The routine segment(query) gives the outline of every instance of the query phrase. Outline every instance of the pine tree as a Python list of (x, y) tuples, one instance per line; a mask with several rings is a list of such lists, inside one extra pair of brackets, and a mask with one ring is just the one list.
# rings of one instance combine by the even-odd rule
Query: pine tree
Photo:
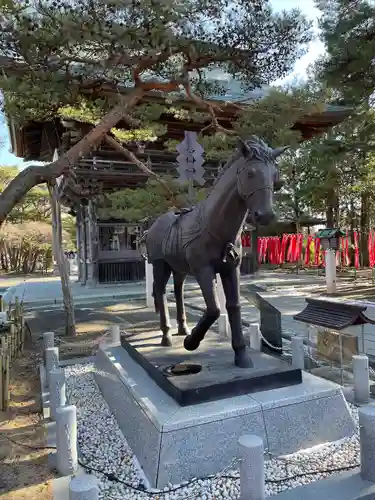
[[(311, 39), (310, 23), (296, 10), (274, 15), (268, 0), (174, 0), (74, 0), (8, 0), (0, 3), (0, 48), (2, 73), (0, 77), (0, 85), (5, 95), (4, 110), (21, 124), (29, 120), (46, 120), (55, 118), (61, 111), (78, 107), (89, 98), (94, 101), (98, 91), (110, 90), (111, 97), (100, 99), (101, 116), (94, 120), (90, 132), (58, 159), (47, 166), (25, 168), (0, 195), (0, 225), (18, 201), (36, 184), (50, 181), (73, 168), (77, 161), (104, 139), (128, 157), (132, 154), (110, 134), (121, 119), (126, 121), (132, 126), (139, 129), (140, 119), (130, 113), (147, 91), (158, 91), (172, 98), (182, 93), (201, 110), (210, 116), (212, 130), (221, 130), (216, 115), (219, 106), (208, 102), (206, 96), (226, 90), (210, 80), (210, 69), (220, 69), (240, 81), (245, 90), (256, 88), (286, 75)], [(141, 169), (148, 168), (136, 158), (132, 158)]]
[(338, 90), (347, 103), (367, 102), (375, 87), (375, 67), (374, 63), (375, 51), (375, 5), (373, 1), (367, 0), (316, 0), (316, 4), (322, 12), (322, 16), (320, 24), (322, 41), (324, 41), (327, 53), (318, 64), (318, 77), (326, 81), (328, 85)]

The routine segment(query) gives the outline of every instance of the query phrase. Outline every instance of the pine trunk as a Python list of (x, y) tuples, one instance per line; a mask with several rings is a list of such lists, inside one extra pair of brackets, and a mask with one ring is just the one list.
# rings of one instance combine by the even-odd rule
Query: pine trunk
[(65, 315), (65, 335), (72, 337), (76, 336), (75, 317), (74, 307), (68, 271), (66, 262), (62, 247), (62, 234), (61, 211), (61, 206), (56, 194), (54, 183), (48, 184), (51, 207), (52, 229), (54, 236), (53, 240), (55, 248), (53, 248), (61, 281), (63, 300)]
[(100, 123), (68, 151), (54, 162), (44, 166), (30, 166), (21, 171), (8, 185), (0, 195), (0, 228), (6, 218), (16, 204), (20, 202), (29, 191), (36, 185), (53, 180), (73, 168), (80, 158), (88, 154), (103, 138), (126, 114), (128, 109), (134, 106), (140, 99), (144, 92), (142, 89), (136, 89), (122, 100), (122, 102), (118, 105), (103, 118)]

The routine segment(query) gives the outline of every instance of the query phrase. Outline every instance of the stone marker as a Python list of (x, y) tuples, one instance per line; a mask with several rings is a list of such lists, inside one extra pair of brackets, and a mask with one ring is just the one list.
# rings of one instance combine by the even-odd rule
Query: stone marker
[(57, 461), (57, 471), (64, 476), (73, 474), (77, 470), (78, 466), (77, 441), (76, 407), (72, 405), (56, 408), (56, 429)]
[(50, 416), (54, 419), (56, 419), (56, 412), (57, 408), (65, 406), (66, 402), (66, 387), (65, 372), (62, 368), (58, 368), (50, 371), (50, 391), (49, 389), (50, 396)]
[(291, 338), (292, 358), (292, 363), (295, 368), (298, 368), (302, 370), (305, 368), (305, 363), (304, 342), (304, 338), (299, 336), (294, 336)]
[(352, 359), (353, 359), (354, 388), (354, 397), (356, 403), (361, 404), (368, 403), (370, 399), (370, 391), (369, 368), (369, 363), (367, 355), (354, 355)]
[(58, 368), (59, 360), (59, 351), (58, 347), (52, 347), (45, 349), (45, 353), (46, 373), (46, 382), (48, 387), (50, 387), (50, 374), (51, 370), (54, 370), (57, 366)]
[(117, 325), (111, 325), (110, 330), (110, 341), (112, 345), (121, 345), (121, 341), (120, 326), (116, 324)]
[(375, 406), (367, 405), (359, 409), (360, 444), (361, 468), (361, 475), (364, 480), (375, 482)]
[(241, 460), (240, 467), (240, 500), (265, 500), (265, 486), (264, 463), (264, 449), (263, 440), (259, 437), (255, 435), (244, 435), (239, 438), (239, 455)]
[(73, 477), (69, 485), (69, 500), (98, 500), (99, 496), (98, 480), (95, 476), (87, 474), (82, 475)]

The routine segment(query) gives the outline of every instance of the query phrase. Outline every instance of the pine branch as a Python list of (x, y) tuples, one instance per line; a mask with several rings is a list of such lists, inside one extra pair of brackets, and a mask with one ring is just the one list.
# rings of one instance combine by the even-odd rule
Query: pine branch
[(235, 131), (227, 129), (219, 124), (215, 111), (221, 111), (221, 108), (217, 105), (209, 102), (203, 99), (192, 91), (190, 83), (188, 81), (184, 83), (184, 87), (187, 95), (189, 99), (202, 109), (206, 109), (209, 113), (211, 117), (211, 123), (207, 126), (202, 129), (201, 133), (208, 129), (213, 129), (224, 133), (230, 135), (235, 135)]
[(166, 182), (157, 174), (150, 169), (141, 161), (129, 150), (121, 145), (117, 140), (107, 134), (106, 134), (104, 138), (105, 142), (114, 149), (126, 157), (131, 161), (143, 172), (149, 176), (155, 179), (161, 186), (177, 208), (182, 208), (177, 199), (175, 195), (171, 190)]

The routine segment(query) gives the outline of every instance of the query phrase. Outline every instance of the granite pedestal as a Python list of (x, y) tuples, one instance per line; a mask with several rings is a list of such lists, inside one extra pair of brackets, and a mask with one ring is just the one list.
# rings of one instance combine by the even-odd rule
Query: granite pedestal
[[(159, 386), (139, 363), (121, 346), (98, 350), (96, 358), (95, 378), (126, 439), (131, 447), (152, 487), (162, 488), (169, 483), (179, 483), (186, 480), (219, 472), (234, 463), (238, 456), (238, 438), (246, 433), (260, 436), (264, 442), (264, 448), (274, 455), (286, 454), (351, 435), (356, 429), (339, 386), (304, 372), (302, 382), (295, 385), (234, 396), (187, 406), (182, 406)], [(150, 349), (161, 349), (151, 345)]]
[[(291, 365), (285, 361), (255, 350), (250, 350), (250, 356), (254, 366), (248, 369), (237, 368), (234, 364), (234, 354), (230, 342), (220, 339), (215, 332), (209, 331), (204, 340), (196, 351), (187, 351), (183, 345), (184, 337), (175, 335), (173, 339), (173, 347), (160, 347), (160, 334), (158, 328), (153, 332), (148, 331), (125, 334), (122, 338), (122, 346), (129, 354), (167, 394), (182, 406), (186, 406), (283, 387), (288, 387), (302, 382), (301, 370)], [(185, 374), (180, 371), (183, 366), (195, 368), (196, 373)], [(173, 372), (176, 367), (178, 373)]]

